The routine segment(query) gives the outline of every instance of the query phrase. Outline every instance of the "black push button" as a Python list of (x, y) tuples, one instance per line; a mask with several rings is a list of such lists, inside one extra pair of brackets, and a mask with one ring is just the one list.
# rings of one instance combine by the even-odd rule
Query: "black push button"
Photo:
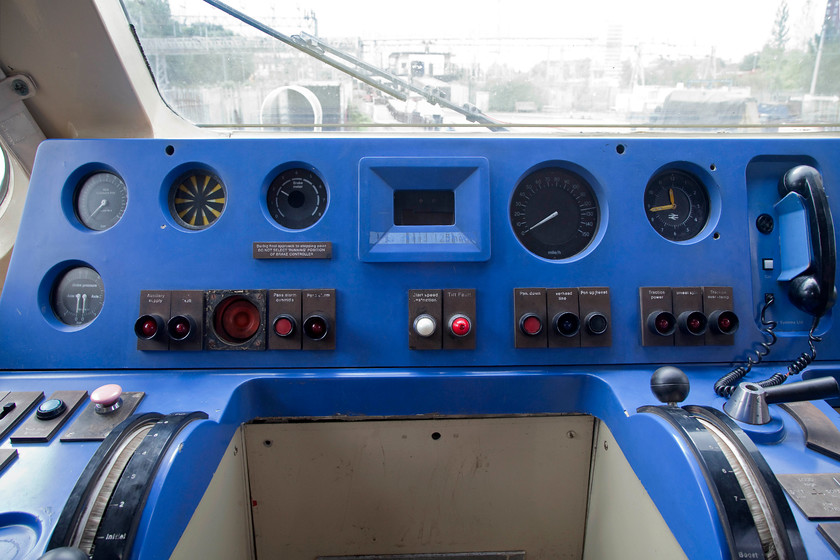
[(58, 417), (67, 409), (66, 404), (60, 399), (49, 399), (39, 406), (36, 412), (36, 417), (41, 420), (50, 420)]

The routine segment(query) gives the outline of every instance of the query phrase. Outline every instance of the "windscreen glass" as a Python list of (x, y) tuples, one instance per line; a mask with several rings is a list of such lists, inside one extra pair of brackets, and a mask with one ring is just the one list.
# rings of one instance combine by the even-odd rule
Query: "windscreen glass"
[(522, 132), (727, 130), (732, 132), (825, 130), (840, 126), (840, 3), (835, 0), (713, 0), (691, 3), (652, 0), (571, 2), (518, 1), (415, 2), (323, 0), (296, 3), (265, 0), (124, 0), (125, 7), (164, 101), (185, 118), (200, 126), (289, 132), (382, 131), (457, 133), (475, 131)]

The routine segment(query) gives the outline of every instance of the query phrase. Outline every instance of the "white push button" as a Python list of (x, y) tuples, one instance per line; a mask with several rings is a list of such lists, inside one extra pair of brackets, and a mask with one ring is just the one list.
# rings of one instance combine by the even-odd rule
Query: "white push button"
[(431, 337), (436, 331), (436, 322), (433, 317), (427, 314), (422, 314), (417, 317), (413, 324), (414, 331), (420, 336), (425, 337)]

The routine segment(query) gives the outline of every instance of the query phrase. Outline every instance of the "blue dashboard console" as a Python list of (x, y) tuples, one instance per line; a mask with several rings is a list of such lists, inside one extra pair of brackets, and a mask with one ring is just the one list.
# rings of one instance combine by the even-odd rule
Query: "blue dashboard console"
[[(840, 216), (840, 141), (828, 138), (521, 138), (501, 137), (48, 141), (40, 146), (19, 234), (0, 302), (0, 544), (13, 541), (18, 558), (35, 558), (67, 542), (94, 492), (86, 486), (129, 444), (156, 460), (126, 459), (129, 470), (115, 478), (113, 495), (133, 502), (132, 515), (105, 514), (87, 542), (93, 557), (158, 558), (172, 554), (237, 427), (260, 418), (353, 418), (468, 417), (585, 414), (605, 423), (687, 558), (760, 558), (761, 523), (726, 502), (750, 501), (727, 465), (692, 434), (709, 430), (742, 443), (772, 498), (775, 533), (789, 558), (838, 556), (827, 537), (839, 518), (811, 519), (781, 489), (774, 474), (840, 473), (838, 459), (808, 448), (803, 427), (769, 398), (769, 424), (751, 424), (721, 413), (741, 373), (716, 392), (715, 381), (742, 365), (751, 386), (777, 372), (816, 378), (838, 375), (840, 332), (833, 325), (835, 259), (832, 214)], [(651, 393), (651, 374), (672, 365), (686, 373), (691, 390)], [(825, 401), (816, 400), (816, 410), (834, 427), (840, 418)], [(145, 430), (130, 443), (118, 436), (146, 422)], [(143, 485), (130, 486), (127, 478), (140, 472)], [(166, 445), (145, 444), (149, 433)]]

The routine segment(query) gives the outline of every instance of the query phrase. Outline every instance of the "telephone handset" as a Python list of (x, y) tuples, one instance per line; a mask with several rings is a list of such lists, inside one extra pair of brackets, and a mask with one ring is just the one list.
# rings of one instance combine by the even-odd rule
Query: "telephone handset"
[(783, 198), (793, 192), (799, 196), (808, 216), (812, 260), (806, 270), (790, 280), (788, 291), (791, 302), (799, 309), (815, 317), (821, 317), (832, 307), (836, 299), (835, 273), (836, 263), (836, 246), (833, 220), (820, 173), (814, 168), (803, 164), (787, 171), (779, 182), (779, 193)]
[[(815, 334), (821, 317), (834, 305), (837, 296), (835, 282), (836, 254), (834, 224), (820, 173), (814, 168), (803, 164), (789, 169), (779, 181), (778, 191), (782, 199), (776, 206), (780, 220), (780, 242), (783, 264), (778, 280), (788, 282), (788, 296), (794, 306), (814, 317), (808, 336), (808, 351), (804, 352), (789, 365), (785, 374), (780, 372), (754, 384), (765, 388), (781, 385), (789, 377), (800, 373), (816, 359), (816, 343), (822, 339)], [(737, 383), (768, 355), (778, 338), (774, 331), (777, 323), (766, 316), (768, 309), (776, 300), (770, 292), (766, 296), (759, 317), (765, 339), (756, 350), (752, 350), (745, 363), (721, 377), (713, 386), (717, 395), (728, 398), (734, 393)], [(807, 225), (808, 239), (804, 239)]]

